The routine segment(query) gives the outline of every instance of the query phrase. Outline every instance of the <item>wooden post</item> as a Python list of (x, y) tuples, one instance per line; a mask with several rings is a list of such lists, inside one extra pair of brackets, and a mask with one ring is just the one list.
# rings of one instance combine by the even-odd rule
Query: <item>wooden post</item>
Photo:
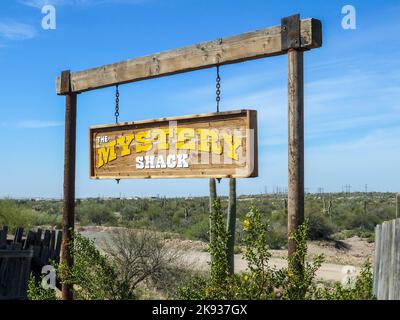
[(296, 231), (298, 226), (302, 224), (304, 220), (304, 84), (303, 61), (303, 51), (296, 49), (289, 49), (288, 54), (288, 233), (289, 237), (288, 244), (288, 255), (292, 255), (296, 248), (296, 243), (289, 236)]
[(234, 274), (234, 250), (235, 242), (236, 220), (236, 178), (229, 178), (229, 202), (227, 222), (227, 229), (229, 236), (227, 247), (228, 251), (227, 256), (228, 254), (228, 271), (230, 274)]
[[(76, 120), (77, 98), (77, 93), (70, 93), (66, 95), (65, 131), (65, 142), (64, 165), (64, 192), (63, 215), (63, 234), (61, 248), (61, 262), (69, 268), (73, 267), (73, 258), (72, 253), (69, 249), (69, 245), (72, 240), (72, 235), (74, 228), (75, 206), (75, 177), (76, 131)], [(62, 296), (64, 300), (73, 300), (73, 289), (71, 284), (62, 284)]]

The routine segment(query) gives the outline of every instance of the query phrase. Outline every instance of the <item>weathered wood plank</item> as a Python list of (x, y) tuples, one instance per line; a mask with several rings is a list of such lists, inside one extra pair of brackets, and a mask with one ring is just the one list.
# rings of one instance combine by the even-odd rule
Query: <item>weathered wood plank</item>
[(30, 246), (34, 245), (35, 239), (35, 233), (32, 231), (28, 231), (28, 232), (25, 242), (24, 246), (24, 250), (29, 249)]
[(297, 246), (296, 241), (292, 238), (292, 234), (296, 232), (298, 228), (304, 221), (304, 56), (302, 51), (296, 50), (290, 50), (288, 54), (288, 237), (288, 253), (290, 257), (296, 250)]
[(378, 290), (379, 276), (381, 264), (380, 262), (381, 260), (381, 234), (382, 226), (378, 224), (375, 228), (375, 239), (374, 260), (374, 266), (373, 270), (374, 274), (373, 279), (373, 293), (376, 298), (378, 295)]
[(5, 246), (7, 243), (7, 237), (8, 229), (5, 225), (1, 231), (0, 229), (0, 246)]
[(55, 230), (51, 230), (50, 241), (49, 247), (50, 253), (50, 257), (51, 259), (54, 253), (55, 248), (56, 232)]
[(391, 245), (391, 226), (390, 222), (385, 222), (384, 245), (384, 262), (385, 268), (383, 274), (382, 272), (383, 278), (383, 282), (385, 290), (383, 290), (382, 300), (387, 300), (389, 295), (388, 292), (389, 283), (390, 279), (389, 275), (390, 273), (390, 267), (391, 255), (390, 257), (391, 251), (390, 249)]
[[(0, 300), (6, 299), (10, 300), (21, 299), (26, 299), (28, 280), (31, 264), (31, 260), (33, 252), (30, 250), (0, 250)], [(21, 245), (19, 242), (17, 245)]]
[[(248, 178), (257, 176), (257, 158), (256, 131), (257, 123), (256, 111), (252, 110), (233, 111), (181, 117), (164, 118), (160, 121), (139, 121), (131, 123), (116, 124), (90, 129), (90, 172), (93, 179), (178, 178), (222, 178), (233, 177)], [(176, 157), (182, 155), (186, 156), (185, 165), (178, 165), (179, 161), (169, 162), (168, 157)], [(144, 157), (152, 157), (152, 164), (145, 165)], [(136, 163), (141, 157), (142, 167)], [(145, 142), (141, 137), (146, 136)], [(111, 153), (116, 155), (111, 158)], [(187, 133), (182, 134), (186, 129)]]
[(392, 300), (400, 300), (400, 219), (395, 219), (397, 220), (393, 221), (394, 227), (393, 243), (394, 249), (394, 253), (392, 259), (392, 277), (391, 281), (393, 284), (392, 292), (390, 296), (391, 296)]
[(39, 227), (36, 233), (35, 240), (35, 245), (40, 245), (42, 240), (42, 229), (40, 228)]
[(394, 263), (395, 251), (396, 247), (395, 242), (395, 221), (390, 221), (388, 231), (389, 231), (388, 252), (388, 258), (389, 256), (386, 272), (388, 276), (388, 288), (387, 299), (389, 300), (393, 300), (394, 286), (395, 285), (392, 280), (393, 280), (395, 267)]
[[(137, 81), (208, 68), (218, 65), (230, 64), (277, 55), (285, 54), (287, 50), (282, 50), (282, 26), (275, 26), (230, 37), (202, 43), (182, 48), (124, 61), (70, 74), (69, 82), (71, 91), (76, 93)], [(310, 18), (301, 21), (301, 49), (306, 50), (321, 47), (322, 43), (322, 29), (320, 20)], [(56, 94), (67, 94), (65, 81), (61, 81), (61, 76), (56, 79)]]
[(60, 260), (60, 253), (62, 238), (62, 231), (57, 231), (56, 234), (56, 240), (55, 247), (52, 259), (56, 262), (58, 263)]
[(20, 243), (22, 239), (24, 228), (20, 227), (19, 226), (16, 230), (14, 238), (14, 243)]
[(385, 247), (387, 223), (384, 222), (381, 226), (380, 245), (380, 254), (379, 265), (380, 263), (378, 278), (377, 299), (382, 299), (385, 289), (385, 281), (384, 276), (385, 272), (384, 271), (386, 266), (385, 265), (385, 260), (386, 256)]

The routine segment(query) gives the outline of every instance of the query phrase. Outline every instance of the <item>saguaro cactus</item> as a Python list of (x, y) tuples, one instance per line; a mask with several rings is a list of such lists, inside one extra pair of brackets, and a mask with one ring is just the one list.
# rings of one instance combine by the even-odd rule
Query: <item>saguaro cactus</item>
[(212, 226), (214, 222), (213, 205), (217, 197), (216, 186), (216, 182), (215, 178), (211, 178), (209, 181), (209, 191), (210, 189), (209, 204), (210, 222), (210, 242), (212, 242), (212, 238), (213, 236), (211, 230), (212, 230)]
[(227, 221), (227, 229), (229, 236), (227, 243), (227, 247), (228, 271), (230, 274), (234, 274), (234, 248), (235, 242), (236, 220), (236, 178), (230, 178), (229, 183), (229, 203)]

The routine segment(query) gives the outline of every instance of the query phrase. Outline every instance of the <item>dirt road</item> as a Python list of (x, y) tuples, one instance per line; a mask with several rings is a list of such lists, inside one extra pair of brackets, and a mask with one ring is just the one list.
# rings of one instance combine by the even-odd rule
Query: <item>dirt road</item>
[[(345, 277), (348, 270), (352, 270), (355, 267), (336, 264), (327, 263), (323, 263), (321, 267), (317, 273), (317, 277), (323, 280), (330, 281), (341, 281)], [(183, 262), (184, 264), (190, 266), (195, 269), (201, 271), (205, 271), (209, 270), (209, 266), (210, 256), (207, 252), (191, 251), (186, 251), (182, 253)], [(247, 267), (247, 264), (245, 260), (243, 260), (242, 255), (237, 254), (235, 257), (235, 272), (238, 273), (245, 271)], [(287, 266), (287, 260), (279, 258), (270, 258), (270, 265), (275, 268), (280, 269)], [(355, 269), (357, 271), (360, 269), (356, 266)]]
[[(343, 241), (346, 245), (346, 249), (336, 249), (333, 244), (326, 242), (309, 242), (308, 260), (310, 260), (318, 254), (324, 254), (325, 261), (317, 273), (318, 278), (325, 281), (342, 281), (346, 276), (346, 274), (353, 274), (359, 270), (361, 265), (368, 257), (372, 257), (373, 249), (373, 245), (356, 237)], [(168, 245), (176, 250), (180, 251), (181, 260), (180, 263), (191, 269), (201, 271), (205, 271), (209, 270), (210, 254), (206, 252), (207, 244), (199, 241), (193, 241), (178, 239), (168, 239)], [(101, 248), (107, 240), (112, 228), (100, 227), (86, 227), (79, 230), (83, 235), (95, 240), (96, 245)], [(270, 265), (279, 269), (283, 267), (287, 266), (286, 254), (286, 250), (271, 250), (272, 256), (270, 260)], [(244, 261), (240, 253), (235, 256), (235, 272), (239, 273), (245, 271), (247, 267), (246, 261)]]

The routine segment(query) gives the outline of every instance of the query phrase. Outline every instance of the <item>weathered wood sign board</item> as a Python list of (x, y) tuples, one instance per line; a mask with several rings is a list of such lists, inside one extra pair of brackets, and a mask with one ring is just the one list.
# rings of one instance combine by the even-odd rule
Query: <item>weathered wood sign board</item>
[(229, 177), (246, 178), (258, 176), (257, 131), (257, 112), (252, 110), (233, 111), (131, 122), (110, 125), (94, 126), (89, 129), (90, 145), (90, 176), (94, 179), (123, 179), (146, 178), (225, 178)]

